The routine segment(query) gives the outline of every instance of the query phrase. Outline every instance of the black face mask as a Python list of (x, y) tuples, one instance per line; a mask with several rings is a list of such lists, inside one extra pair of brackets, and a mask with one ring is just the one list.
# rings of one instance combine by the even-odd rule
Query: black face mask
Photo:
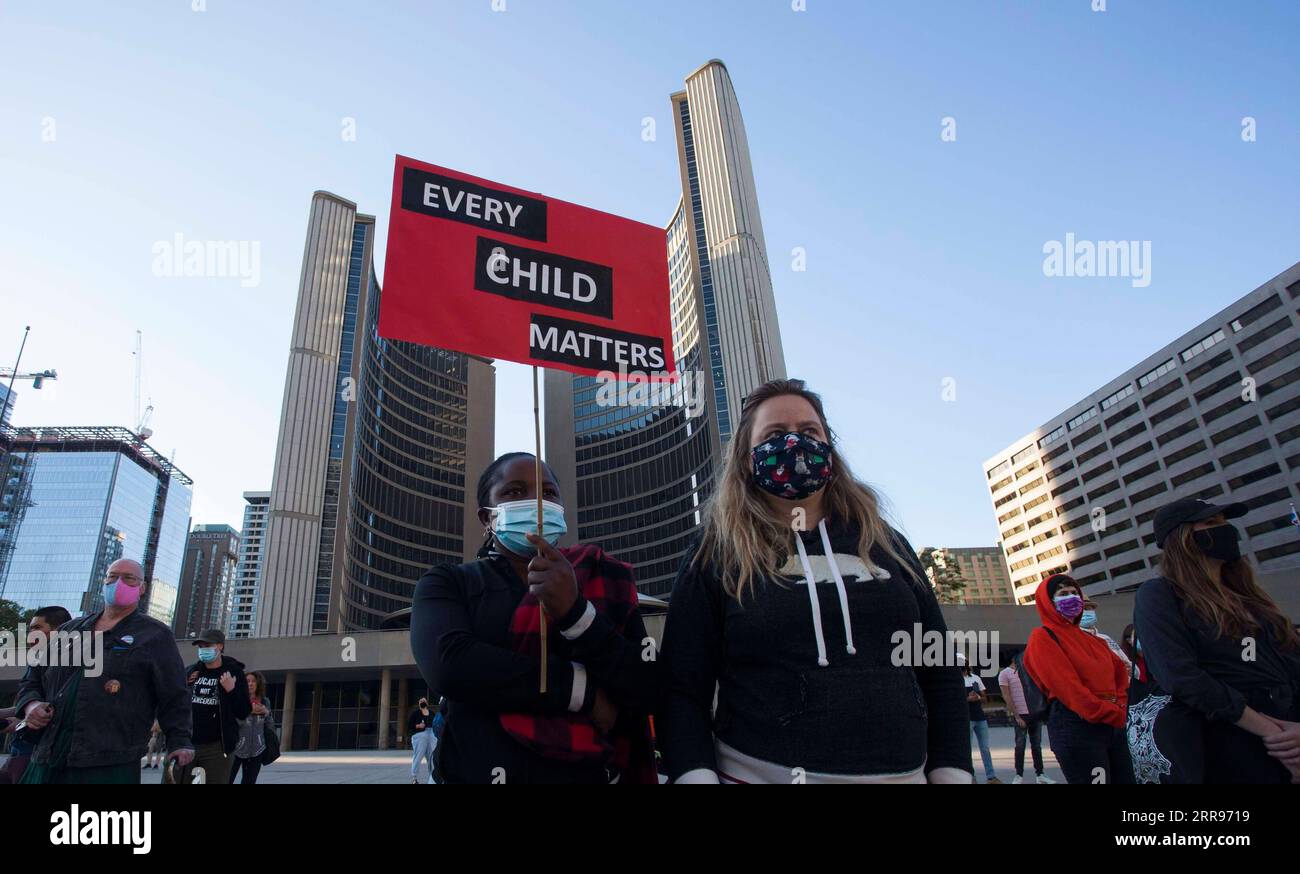
[(802, 500), (822, 489), (829, 480), (831, 472), (830, 445), (796, 431), (765, 441), (751, 450), (753, 481), (762, 489), (778, 497), (793, 500)]
[(1241, 555), (1239, 542), (1240, 538), (1240, 533), (1236, 527), (1230, 524), (1224, 524), (1193, 532), (1193, 540), (1207, 557), (1227, 562), (1239, 559)]

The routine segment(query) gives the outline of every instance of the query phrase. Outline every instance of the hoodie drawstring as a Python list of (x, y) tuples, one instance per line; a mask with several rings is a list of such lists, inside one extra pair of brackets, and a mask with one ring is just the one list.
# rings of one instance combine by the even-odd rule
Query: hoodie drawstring
[[(810, 604), (818, 655), (818, 665), (824, 667), (830, 665), (827, 656), (815, 579), (808, 556), (800, 536), (796, 531), (795, 538), (796, 544), (810, 594)], [(850, 655), (857, 654), (853, 643), (851, 623), (849, 614), (846, 588), (836, 562), (824, 520), (821, 520), (818, 526), (827, 560), (838, 592), (846, 636), (846, 650)]]
[(837, 589), (842, 612), (846, 641), (846, 649), (849, 655), (857, 654), (853, 642), (853, 637), (846, 588), (841, 574), (834, 556), (834, 551), (823, 519), (818, 525), (824, 549)]
[(828, 666), (829, 662), (827, 658), (815, 580), (807, 554), (799, 535), (796, 531), (795, 536), (796, 544), (810, 594), (810, 599), (819, 666)]

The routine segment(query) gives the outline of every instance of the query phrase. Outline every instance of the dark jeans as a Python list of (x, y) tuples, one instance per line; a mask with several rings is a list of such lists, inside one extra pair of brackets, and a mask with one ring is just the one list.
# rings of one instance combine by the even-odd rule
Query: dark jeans
[(195, 756), (189, 767), (185, 771), (182, 782), (188, 784), (192, 782), (194, 776), (193, 769), (200, 767), (204, 768), (205, 782), (209, 784), (226, 784), (230, 782), (230, 765), (221, 741), (197, 744), (195, 748)]
[(1135, 780), (1125, 729), (1104, 724), (1087, 722), (1058, 701), (1052, 701), (1047, 723), (1051, 748), (1069, 784), (1133, 784)]
[(1017, 775), (1023, 777), (1026, 736), (1029, 741), (1035, 774), (1041, 776), (1044, 772), (1041, 743), (1042, 719), (1032, 719), (1026, 716), (1020, 716), (1026, 725), (1022, 726), (1013, 721), (1015, 736), (1015, 770)]
[(242, 785), (256, 784), (258, 776), (262, 767), (262, 762), (260, 756), (251, 758), (242, 758), (232, 755), (229, 781), (232, 785), (242, 766), (243, 772)]

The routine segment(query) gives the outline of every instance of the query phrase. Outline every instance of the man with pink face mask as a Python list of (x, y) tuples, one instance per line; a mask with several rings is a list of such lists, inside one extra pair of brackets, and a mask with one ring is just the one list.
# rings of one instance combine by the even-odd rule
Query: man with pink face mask
[(102, 635), (102, 645), (78, 640), (77, 647), (91, 658), (53, 657), (29, 671), (20, 684), (16, 707), (29, 728), (42, 731), (22, 783), (89, 784), (140, 783), (140, 761), (146, 751), (155, 717), (163, 730), (170, 759), (183, 767), (192, 761), (190, 693), (185, 681), (184, 666), (170, 628), (137, 609), (146, 586), (142, 565), (132, 559), (119, 559), (110, 565), (101, 584), (104, 609), (62, 624), (60, 637)]

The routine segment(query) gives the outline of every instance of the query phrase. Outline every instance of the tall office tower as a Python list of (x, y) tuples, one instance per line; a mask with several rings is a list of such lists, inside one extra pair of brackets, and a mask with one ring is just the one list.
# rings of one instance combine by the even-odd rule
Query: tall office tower
[(8, 380), (0, 379), (0, 426), (6, 426), (10, 425), (12, 414), (16, 401), (17, 391), (11, 391), (7, 384)]
[(173, 629), (178, 638), (192, 637), (210, 628), (226, 629), (232, 611), (240, 533), (225, 524), (195, 525), (189, 534), (185, 552)]
[(667, 403), (638, 405), (621, 402), (597, 379), (546, 370), (546, 456), (566, 492), (577, 497), (566, 505), (569, 529), (579, 541), (593, 543), (635, 566), (639, 589), (650, 596), (667, 594), (696, 529), (745, 395), (764, 382), (785, 376), (785, 365), (748, 146), (737, 100), (725, 65), (714, 59), (687, 77), (685, 90), (671, 95), (681, 175), (681, 197), (667, 226), (673, 351), (686, 388)]
[(249, 491), (242, 494), (246, 502), (239, 543), (239, 552), (229, 625), (227, 629), (228, 636), (234, 638), (246, 638), (254, 636), (256, 629), (256, 609), (260, 592), (260, 579), (270, 498), (270, 491)]
[(1264, 571), (1300, 565), (1300, 530), (1291, 524), (1291, 503), (1299, 500), (1300, 441), (1300, 263), (1241, 298), (984, 463), (984, 471), (1018, 600), (1031, 600), (1038, 581), (1054, 572), (1069, 572), (1091, 593), (1130, 589), (1155, 574), (1159, 558), (1150, 521), (1159, 507), (1177, 498), (1194, 497), (1217, 503), (1243, 501), (1251, 511), (1236, 523), (1243, 533), (1242, 550)]
[(148, 584), (141, 602), (150, 615), (169, 625), (173, 621), (192, 497), (192, 480), (128, 429), (109, 427), (0, 428), (0, 598), (14, 600), (24, 609), (54, 604), (68, 608), (74, 614), (102, 609), (101, 583), (110, 564), (121, 557), (141, 561)]
[(966, 585), (958, 597), (944, 593), (939, 594), (941, 603), (968, 605), (1017, 604), (1001, 545), (989, 547), (954, 548), (936, 548), (936, 558), (960, 574)]
[(381, 291), (373, 264), (375, 218), (357, 213), (354, 204), (325, 191), (313, 196), (289, 360), (269, 510), (257, 621), (257, 636), (284, 636), (378, 628), (385, 616), (409, 605), (417, 578), (432, 564), (464, 561), (476, 552), (476, 512), (472, 495), (466, 496), (466, 470), (478, 471), (492, 459), (494, 419), (494, 369), (487, 359), (378, 337), (377, 328)]

